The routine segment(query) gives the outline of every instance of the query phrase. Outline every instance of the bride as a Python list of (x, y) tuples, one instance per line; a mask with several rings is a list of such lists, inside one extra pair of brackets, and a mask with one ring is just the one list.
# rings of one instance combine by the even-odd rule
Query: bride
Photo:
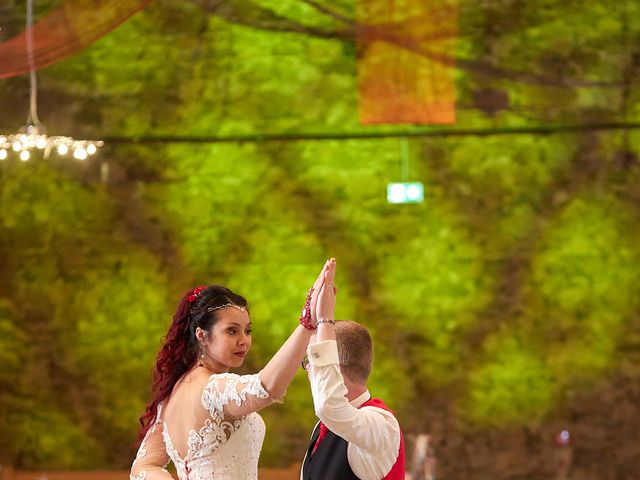
[(307, 298), (299, 324), (274, 356), (258, 374), (240, 375), (229, 373), (230, 369), (240, 367), (252, 344), (251, 321), (246, 300), (225, 287), (215, 285), (198, 287), (186, 293), (179, 304), (163, 346), (158, 354), (153, 377), (153, 394), (145, 413), (141, 416), (140, 445), (130, 473), (130, 480), (171, 480), (171, 476), (165, 468), (169, 461), (173, 462), (180, 480), (257, 480), (258, 461), (265, 433), (265, 423), (256, 412), (282, 398), (306, 352), (307, 343), (316, 327), (312, 306), (325, 279), (326, 263)]

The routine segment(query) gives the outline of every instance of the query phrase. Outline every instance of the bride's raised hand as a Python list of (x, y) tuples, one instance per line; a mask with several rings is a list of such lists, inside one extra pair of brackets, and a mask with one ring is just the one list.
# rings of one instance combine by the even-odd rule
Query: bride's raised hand
[(301, 313), (300, 322), (307, 329), (313, 330), (317, 327), (316, 306), (319, 293), (324, 281), (325, 275), (330, 262), (328, 259), (325, 263), (322, 269), (308, 293), (306, 301)]

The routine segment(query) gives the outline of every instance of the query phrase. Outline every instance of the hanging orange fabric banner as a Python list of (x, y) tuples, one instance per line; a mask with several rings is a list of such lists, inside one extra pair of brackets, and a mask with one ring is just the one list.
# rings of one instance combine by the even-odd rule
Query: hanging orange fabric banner
[(439, 124), (455, 124), (455, 100), (454, 75), (455, 42), (458, 32), (458, 12), (456, 0), (358, 0), (357, 9), (358, 76), (360, 121), (364, 124), (388, 123)]
[[(114, 29), (134, 14), (149, 4), (152, 0), (67, 0), (42, 18), (32, 26), (33, 50), (33, 65), (36, 70), (61, 60), (85, 48)], [(0, 44), (0, 79), (29, 73), (30, 69), (26, 46), (26, 31)]]

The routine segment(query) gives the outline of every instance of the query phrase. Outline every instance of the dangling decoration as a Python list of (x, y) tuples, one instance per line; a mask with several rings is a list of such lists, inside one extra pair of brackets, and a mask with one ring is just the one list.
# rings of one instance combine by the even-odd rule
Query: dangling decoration
[(386, 123), (441, 124), (455, 124), (455, 92), (453, 80), (453, 65), (450, 59), (455, 58), (455, 42), (458, 32), (458, 12), (455, 0), (358, 0), (357, 9), (358, 80), (360, 121), (364, 124)]
[(37, 105), (37, 73), (34, 66), (33, 9), (34, 0), (26, 0), (25, 53), (29, 69), (30, 91), (30, 99), (29, 112), (26, 125), (17, 133), (5, 135), (0, 135), (0, 161), (6, 160), (9, 156), (9, 151), (12, 150), (17, 153), (22, 161), (30, 160), (32, 152), (42, 151), (43, 158), (48, 158), (52, 151), (56, 151), (58, 155), (64, 156), (68, 153), (72, 153), (73, 157), (79, 160), (84, 160), (97, 152), (98, 148), (103, 146), (103, 141), (78, 140), (65, 136), (48, 136), (45, 128), (39, 119)]

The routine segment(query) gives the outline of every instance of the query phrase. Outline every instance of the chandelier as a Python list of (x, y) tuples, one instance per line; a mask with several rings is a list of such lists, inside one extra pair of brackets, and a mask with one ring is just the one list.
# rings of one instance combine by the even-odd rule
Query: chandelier
[(33, 35), (32, 31), (33, 15), (33, 0), (27, 0), (26, 31), (26, 47), (30, 70), (30, 106), (26, 124), (18, 133), (10, 134), (0, 134), (0, 160), (6, 160), (11, 155), (16, 155), (23, 161), (27, 161), (36, 153), (41, 152), (44, 159), (48, 158), (52, 152), (62, 156), (70, 155), (79, 160), (83, 160), (96, 153), (98, 148), (104, 145), (103, 141), (85, 140), (77, 140), (67, 136), (48, 136), (44, 125), (40, 122), (37, 112), (37, 77), (33, 60)]

